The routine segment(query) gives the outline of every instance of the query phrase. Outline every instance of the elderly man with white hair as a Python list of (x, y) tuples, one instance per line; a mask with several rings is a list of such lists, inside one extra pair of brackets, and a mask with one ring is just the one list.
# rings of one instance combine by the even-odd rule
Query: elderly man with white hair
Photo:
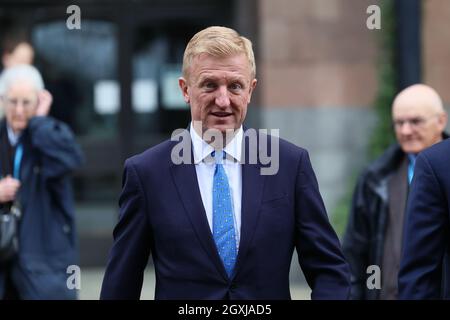
[(0, 298), (12, 299), (76, 299), (76, 292), (67, 288), (66, 282), (67, 278), (66, 270), (69, 265), (77, 264), (77, 245), (74, 221), (74, 213), (70, 177), (71, 172), (82, 164), (83, 155), (71, 131), (65, 124), (48, 116), (50, 108), (41, 75), (35, 67), (28, 65), (19, 65), (6, 69), (0, 79), (0, 94), (5, 117), (0, 123), (0, 211), (1, 217), (13, 211), (20, 217), (17, 231), (18, 251), (0, 246)]

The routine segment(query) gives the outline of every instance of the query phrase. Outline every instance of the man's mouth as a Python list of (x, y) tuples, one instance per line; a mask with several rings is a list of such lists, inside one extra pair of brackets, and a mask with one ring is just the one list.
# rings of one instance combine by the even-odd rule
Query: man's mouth
[(211, 112), (211, 116), (212, 115), (216, 117), (223, 118), (228, 117), (232, 115), (233, 114), (228, 112), (224, 112), (218, 111), (220, 112)]

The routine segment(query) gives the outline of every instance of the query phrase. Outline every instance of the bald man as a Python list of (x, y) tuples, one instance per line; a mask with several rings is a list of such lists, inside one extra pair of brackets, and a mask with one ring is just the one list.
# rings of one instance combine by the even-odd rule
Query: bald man
[(392, 106), (392, 118), (397, 142), (386, 150), (383, 154), (366, 168), (359, 178), (354, 192), (349, 220), (343, 242), (343, 251), (350, 265), (352, 274), (352, 299), (385, 299), (389, 300), (398, 298), (398, 273), (400, 265), (405, 210), (409, 189), (414, 173), (414, 168), (417, 154), (427, 148), (447, 137), (444, 132), (447, 122), (447, 116), (440, 98), (434, 89), (422, 84), (416, 84), (405, 89), (396, 96)]

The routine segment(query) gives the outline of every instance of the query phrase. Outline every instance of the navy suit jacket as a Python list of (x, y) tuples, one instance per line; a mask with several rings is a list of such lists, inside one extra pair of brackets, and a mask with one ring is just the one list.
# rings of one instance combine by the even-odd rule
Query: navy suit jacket
[[(260, 174), (261, 164), (242, 164), (242, 213), (241, 240), (233, 276), (228, 277), (216, 248), (203, 206), (194, 164), (175, 165), (171, 160), (171, 151), (177, 142), (166, 141), (126, 161), (123, 179), (123, 189), (120, 198), (120, 217), (114, 232), (114, 243), (111, 251), (102, 286), (101, 299), (139, 299), (143, 280), (143, 272), (151, 253), (153, 259), (156, 277), (155, 299), (290, 299), (289, 272), (294, 249), (298, 252), (300, 265), (312, 290), (312, 298), (323, 299), (347, 299), (350, 291), (349, 268), (342, 254), (339, 241), (329, 222), (307, 151), (280, 139), (280, 162), (278, 174), (269, 176)], [(243, 145), (248, 152), (248, 142), (246, 138)]]
[(449, 276), (450, 272), (447, 260), (449, 252), (450, 236), (449, 211), (450, 189), (450, 140), (444, 140), (419, 154), (416, 161), (414, 177), (411, 187), (407, 205), (406, 220), (403, 242), (403, 250), (399, 276), (399, 299), (431, 299), (448, 298)]

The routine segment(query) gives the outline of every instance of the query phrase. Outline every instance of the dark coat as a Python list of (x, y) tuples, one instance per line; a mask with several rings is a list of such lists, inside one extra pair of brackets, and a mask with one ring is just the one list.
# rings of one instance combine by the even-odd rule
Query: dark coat
[[(373, 265), (382, 266), (387, 225), (389, 217), (389, 192), (388, 188), (389, 180), (392, 176), (399, 168), (406, 156), (399, 144), (396, 143), (391, 146), (377, 159), (367, 167), (359, 177), (353, 196), (347, 228), (343, 241), (343, 251), (346, 258), (350, 265), (352, 276), (351, 280), (352, 284), (352, 290), (351, 295), (352, 299), (356, 299), (371, 300), (380, 298), (380, 290), (372, 289), (368, 289), (366, 282), (370, 275), (366, 272), (368, 265)], [(448, 138), (448, 134), (444, 132), (443, 139)]]
[(346, 231), (343, 242), (343, 251), (346, 258), (349, 263), (352, 274), (351, 280), (352, 284), (352, 288), (351, 295), (352, 299), (379, 299), (380, 290), (368, 290), (366, 283), (368, 275), (365, 271), (369, 265), (377, 265), (381, 267), (384, 247), (385, 234), (389, 212), (388, 183), (389, 178), (399, 167), (406, 155), (397, 143), (390, 147), (362, 173), (358, 180), (353, 196), (351, 209)]
[[(261, 175), (261, 164), (242, 164), (242, 216), (241, 237), (235, 270), (229, 279), (219, 255), (205, 213), (197, 180), (195, 164), (174, 164), (171, 157), (176, 141), (166, 141), (126, 161), (122, 193), (120, 199), (120, 218), (114, 230), (114, 242), (105, 274), (101, 294), (101, 299), (138, 299), (141, 291), (144, 270), (151, 252), (156, 272), (155, 299), (289, 299), (289, 271), (294, 250), (297, 250), (299, 261), (312, 292), (312, 299), (345, 299), (349, 297), (350, 287), (349, 268), (342, 254), (339, 241), (329, 222), (308, 154), (305, 150), (280, 139), (279, 150), (279, 171), (274, 175)], [(247, 146), (244, 154), (249, 155)]]
[(30, 120), (27, 128), (23, 133), (20, 140), (23, 145), (24, 151), (21, 167), (21, 186), (18, 196), (22, 205), (22, 217), (20, 222), (19, 235), (20, 246), (19, 253), (10, 266), (0, 268), (0, 297), (4, 295), (6, 271), (8, 272), (21, 299), (65, 299), (76, 298), (76, 292), (67, 288), (66, 281), (68, 277), (66, 270), (69, 265), (76, 265), (78, 261), (78, 256), (71, 182), (70, 173), (82, 164), (82, 153), (74, 138), (73, 134), (68, 126), (50, 117), (35, 117)]
[(449, 168), (450, 160), (450, 139), (435, 145), (419, 154), (416, 161), (415, 172), (407, 205), (402, 257), (399, 274), (399, 299), (437, 299), (441, 298), (450, 299), (449, 289), (450, 285), (450, 266), (449, 262), (450, 250), (450, 172)]

